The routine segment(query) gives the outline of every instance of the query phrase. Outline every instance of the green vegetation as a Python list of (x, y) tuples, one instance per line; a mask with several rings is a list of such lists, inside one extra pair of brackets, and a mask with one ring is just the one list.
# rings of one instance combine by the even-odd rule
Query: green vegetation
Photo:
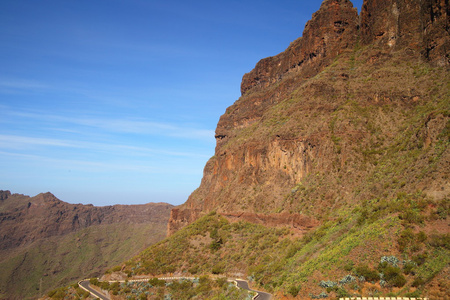
[(193, 280), (189, 279), (172, 280), (166, 282), (157, 278), (153, 278), (147, 281), (135, 282), (129, 281), (121, 283), (117, 282), (110, 284), (106, 282), (99, 282), (95, 279), (90, 283), (98, 286), (102, 289), (108, 291), (117, 297), (125, 299), (177, 299), (181, 300), (194, 298), (197, 299), (227, 299), (246, 300), (252, 297), (253, 293), (238, 288), (232, 283), (221, 277), (213, 279), (207, 276), (202, 276)]
[[(290, 230), (271, 228), (244, 222), (231, 223), (217, 213), (212, 213), (179, 231), (169, 238), (149, 248), (125, 264), (125, 271), (130, 278), (139, 275), (149, 275), (158, 276), (175, 272), (188, 276), (194, 274), (202, 276), (210, 274), (219, 274), (224, 277), (247, 276), (252, 284), (273, 293), (282, 293), (292, 295), (310, 293), (317, 296), (332, 295), (339, 297), (359, 295), (366, 282), (374, 282), (383, 286), (378, 295), (387, 295), (394, 288), (403, 288), (402, 295), (414, 292), (416, 287), (421, 287), (443, 269), (448, 263), (448, 250), (447, 235), (429, 238), (421, 231), (410, 235), (400, 215), (394, 210), (389, 214), (389, 205), (385, 209), (386, 216), (371, 220), (371, 216), (379, 210), (379, 202), (372, 201), (365, 204), (368, 220), (358, 225), (359, 215), (355, 214), (346, 220), (330, 220), (301, 238), (295, 237)], [(405, 255), (413, 254), (410, 260), (401, 260), (393, 256), (380, 255), (386, 251), (398, 254), (398, 247), (394, 244), (405, 236), (411, 238), (423, 248), (418, 252), (405, 252)], [(311, 279), (311, 273), (322, 279), (321, 284)], [(211, 244), (220, 240), (220, 247), (211, 248)], [(177, 288), (186, 288), (193, 283), (184, 283)], [(433, 258), (426, 255), (427, 252), (434, 252)], [(388, 246), (394, 241), (393, 247)]]
[[(109, 225), (94, 226), (63, 237), (55, 237), (39, 241), (20, 249), (13, 253), (3, 253), (2, 260), (0, 264), (1, 269), (0, 276), (2, 290), (13, 291), (17, 297), (24, 298), (39, 295), (44, 295), (47, 291), (81, 278), (101, 275), (107, 268), (115, 265), (129, 258), (133, 253), (137, 253), (151, 243), (151, 238), (155, 242), (162, 239), (164, 231), (163, 224), (159, 225), (160, 235), (155, 235), (155, 229), (145, 224), (138, 224), (122, 225), (113, 224)], [(10, 276), (16, 276), (23, 279), (15, 283), (9, 280)], [(12, 295), (8, 295), (4, 298), (12, 298)], [(78, 266), (76, 268), (67, 266)], [(42, 287), (42, 291), (38, 290)]]

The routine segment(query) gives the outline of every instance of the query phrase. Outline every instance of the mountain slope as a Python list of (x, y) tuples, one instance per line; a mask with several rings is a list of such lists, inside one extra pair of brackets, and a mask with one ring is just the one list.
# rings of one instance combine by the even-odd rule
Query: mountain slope
[(94, 276), (102, 273), (108, 268), (130, 257), (146, 247), (166, 237), (167, 222), (171, 205), (162, 203), (130, 206), (123, 205), (100, 207), (79, 204), (75, 205), (62, 202), (50, 193), (42, 194), (32, 197), (0, 191), (0, 266), (2, 270), (0, 278), (0, 299), (14, 299), (35, 298), (48, 290), (86, 276)]
[[(183, 205), (174, 209), (169, 224), (171, 233), (212, 210), (227, 214), (288, 212), (304, 214), (319, 219), (329, 210), (330, 205), (351, 205), (365, 199), (380, 196), (382, 186), (392, 186), (386, 191), (391, 197), (399, 191), (409, 193), (421, 189), (425, 194), (446, 197), (450, 190), (447, 178), (449, 156), (447, 147), (448, 127), (448, 84), (449, 48), (448, 2), (438, 1), (379, 1), (365, 0), (360, 18), (350, 1), (326, 0), (307, 24), (302, 36), (291, 44), (283, 53), (261, 60), (252, 71), (244, 75), (241, 87), (243, 94), (220, 118), (216, 131), (217, 144), (215, 154), (206, 164), (201, 185)], [(377, 164), (379, 159), (389, 160), (402, 154), (399, 150), (405, 150), (394, 173)], [(429, 159), (435, 159), (434, 168), (421, 169)], [(381, 172), (390, 174), (375, 184), (375, 176)], [(412, 164), (418, 164), (407, 175), (402, 171)], [(409, 151), (416, 147), (412, 158)]]

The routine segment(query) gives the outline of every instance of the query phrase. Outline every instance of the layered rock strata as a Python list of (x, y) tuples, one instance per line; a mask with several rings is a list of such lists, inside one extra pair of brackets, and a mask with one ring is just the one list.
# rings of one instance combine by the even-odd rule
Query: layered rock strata
[[(442, 0), (422, 0), (418, 1), (398, 0), (365, 0), (360, 15), (349, 0), (325, 0), (318, 11), (306, 25), (302, 36), (295, 41), (283, 52), (273, 57), (262, 59), (252, 71), (243, 76), (241, 87), (242, 97), (227, 109), (217, 125), (215, 155), (207, 162), (200, 187), (192, 193), (186, 203), (173, 210), (169, 222), (169, 234), (195, 220), (204, 213), (214, 210), (224, 215), (255, 214), (249, 219), (258, 219), (261, 213), (268, 214), (287, 212), (320, 216), (320, 205), (336, 205), (343, 201), (354, 201), (353, 187), (360, 183), (370, 169), (355, 171), (362, 154), (355, 147), (371, 147), (378, 138), (370, 124), (382, 127), (387, 118), (391, 118), (393, 129), (397, 120), (382, 114), (372, 117), (362, 115), (362, 124), (350, 119), (339, 121), (337, 111), (352, 98), (357, 107), (393, 105), (400, 111), (430, 97), (409, 79), (382, 65), (395, 57), (412, 61), (423, 60), (431, 66), (449, 67), (449, 2)], [(306, 200), (301, 211), (293, 204), (291, 195), (305, 188), (301, 183), (306, 178), (313, 183), (314, 175), (322, 178), (324, 188), (315, 199)], [(325, 73), (337, 59), (347, 60), (348, 68), (333, 74)], [(354, 76), (370, 74), (364, 87)], [(334, 170), (346, 170), (346, 175), (331, 176)], [(445, 119), (437, 125), (441, 130), (445, 124), (447, 116), (434, 116)], [(382, 134), (393, 137), (395, 131), (391, 128)], [(290, 104), (289, 99), (302, 98), (301, 102)], [(359, 70), (357, 64), (364, 64), (367, 68)], [(377, 85), (384, 78), (388, 79), (384, 85)], [(291, 221), (286, 221), (286, 226), (292, 226)], [(359, 62), (355, 58), (355, 52), (359, 55)]]

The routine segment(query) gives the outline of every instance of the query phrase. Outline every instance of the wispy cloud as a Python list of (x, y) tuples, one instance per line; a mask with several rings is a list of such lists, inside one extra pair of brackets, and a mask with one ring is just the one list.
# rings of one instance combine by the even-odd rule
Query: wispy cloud
[(33, 80), (17, 79), (10, 79), (0, 78), (0, 91), (30, 91), (43, 90), (51, 88), (52, 87), (44, 83)]
[(179, 169), (170, 168), (154, 162), (143, 162), (138, 160), (132, 161), (123, 160), (119, 161), (106, 162), (85, 160), (81, 159), (70, 159), (49, 157), (43, 155), (27, 154), (4, 151), (0, 151), (0, 155), (3, 157), (8, 157), (9, 159), (25, 161), (27, 165), (32, 164), (42, 165), (46, 167), (51, 166), (51, 168), (76, 171), (77, 170), (85, 172), (133, 172), (157, 174), (173, 174), (174, 172), (178, 174), (196, 174), (200, 171), (196, 168), (194, 169), (186, 168), (186, 166), (179, 166)]
[(207, 158), (209, 156), (195, 152), (189, 152), (173, 151), (165, 149), (161, 149), (135, 146), (129, 145), (105, 143), (100, 143), (85, 141), (80, 141), (60, 139), (42, 138), (12, 135), (0, 135), (0, 149), (20, 149), (22, 150), (30, 146), (59, 147), (79, 149), (86, 149), (92, 152), (107, 152), (111, 154), (131, 156), (147, 156), (162, 155), (166, 156), (189, 157)]
[(42, 138), (29, 137), (12, 135), (0, 135), (0, 147), (5, 148), (19, 148), (25, 145), (39, 145), (44, 146), (67, 147), (75, 147), (79, 148), (79, 144), (72, 142), (62, 140)]
[[(31, 112), (10, 112), (10, 114), (16, 116), (16, 117), (37, 119), (46, 122), (52, 122), (65, 123), (99, 129), (114, 133), (125, 133), (147, 135), (154, 135), (163, 136), (186, 139), (209, 140), (213, 140), (214, 136), (214, 130), (197, 128), (192, 127), (188, 125), (185, 126), (181, 125), (161, 122), (157, 122), (138, 119), (116, 118), (112, 117), (104, 118), (96, 116), (86, 117), (76, 117), (64, 115), (59, 115)], [(65, 130), (74, 130), (72, 129), (66, 128)]]

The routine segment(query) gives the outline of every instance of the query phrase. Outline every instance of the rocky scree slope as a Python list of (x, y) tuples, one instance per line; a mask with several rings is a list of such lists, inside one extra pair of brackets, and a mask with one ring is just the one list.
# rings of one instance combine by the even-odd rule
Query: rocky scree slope
[(49, 192), (32, 197), (0, 190), (0, 266), (2, 270), (0, 278), (0, 299), (21, 299), (41, 295), (47, 290), (80, 278), (101, 274), (109, 267), (130, 257), (146, 247), (161, 240), (166, 236), (167, 222), (172, 205), (164, 203), (151, 203), (143, 205), (119, 205), (100, 207), (78, 204), (68, 204), (58, 199)]
[(447, 198), (450, 190), (448, 137), (449, 123), (449, 2), (442, 0), (407, 1), (365, 0), (360, 15), (349, 0), (326, 0), (306, 25), (302, 36), (290, 44), (285, 51), (273, 57), (262, 59), (252, 71), (243, 76), (241, 87), (242, 95), (221, 117), (217, 126), (215, 155), (207, 162), (200, 187), (192, 193), (186, 203), (172, 210), (169, 222), (169, 232), (173, 233), (212, 210), (238, 219), (264, 223), (269, 217), (274, 225), (288, 225), (302, 232), (308, 231), (339, 207), (349, 207), (369, 199), (377, 198), (393, 199), (399, 192), (408, 194), (420, 191), (424, 196), (438, 200)]

